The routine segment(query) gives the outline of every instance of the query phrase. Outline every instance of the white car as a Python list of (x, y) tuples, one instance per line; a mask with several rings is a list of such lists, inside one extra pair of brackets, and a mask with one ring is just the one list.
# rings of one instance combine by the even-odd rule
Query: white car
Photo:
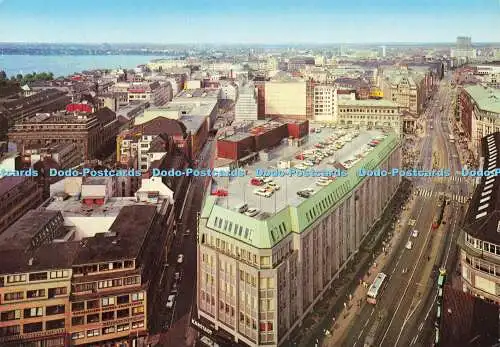
[(312, 161), (306, 160), (303, 162), (303, 165), (308, 166), (314, 166), (314, 163)]
[(268, 177), (267, 177), (263, 179), (264, 184), (265, 183), (269, 183), (273, 182), (273, 179)]
[(296, 166), (295, 165), (295, 169), (302, 170), (304, 170), (308, 168), (307, 166), (300, 164)]
[(184, 255), (183, 254), (179, 254), (177, 258), (177, 263), (179, 264), (183, 263), (184, 257)]
[(419, 233), (419, 231), (417, 230), (413, 230), (412, 235), (414, 238), (417, 238)]
[(330, 180), (326, 180), (318, 179), (320, 180), (316, 181), (316, 185), (321, 186), (326, 186), (330, 184), (331, 182)]
[(174, 304), (175, 298), (176, 295), (172, 294), (168, 296), (167, 300), (166, 307), (170, 309), (172, 308)]
[(413, 245), (412, 241), (408, 241), (405, 246), (406, 249), (411, 250)]
[(244, 213), (244, 214), (250, 217), (254, 217), (255, 216), (260, 212), (260, 210), (256, 208), (250, 208), (245, 212)]
[(268, 185), (268, 187), (269, 187), (275, 191), (280, 190), (280, 185), (278, 185), (278, 184), (274, 182), (270, 182)]
[(254, 194), (259, 195), (257, 196), (270, 197), (273, 195), (273, 191), (263, 188), (259, 189), (254, 190)]

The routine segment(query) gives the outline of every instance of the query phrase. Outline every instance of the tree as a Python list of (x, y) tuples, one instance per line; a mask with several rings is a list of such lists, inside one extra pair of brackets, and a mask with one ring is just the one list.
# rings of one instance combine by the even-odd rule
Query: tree
[(6, 72), (4, 70), (0, 70), (0, 81), (5, 81), (7, 78)]

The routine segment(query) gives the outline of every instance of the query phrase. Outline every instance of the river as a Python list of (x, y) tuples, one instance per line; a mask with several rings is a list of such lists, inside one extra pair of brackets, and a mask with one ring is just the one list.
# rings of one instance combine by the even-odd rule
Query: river
[(164, 58), (160, 56), (134, 55), (85, 55), (81, 56), (65, 55), (44, 56), (40, 55), (0, 55), (0, 71), (4, 70), (9, 77), (13, 75), (20, 74), (48, 72), (52, 72), (55, 77), (68, 75), (85, 70), (98, 69), (130, 68), (134, 68), (138, 65), (146, 63), (153, 59)]

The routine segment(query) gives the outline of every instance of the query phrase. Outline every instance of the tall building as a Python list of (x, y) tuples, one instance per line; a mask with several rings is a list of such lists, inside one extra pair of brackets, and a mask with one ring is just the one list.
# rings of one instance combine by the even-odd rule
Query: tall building
[(22, 150), (33, 146), (42, 145), (50, 145), (55, 143), (68, 142), (72, 142), (76, 144), (81, 154), (84, 159), (93, 159), (102, 154), (106, 150), (113, 150), (117, 133), (118, 135), (119, 124), (115, 113), (108, 108), (103, 108), (91, 114), (78, 113), (39, 114), (21, 123), (15, 124), (9, 131), (9, 141), (16, 143), (18, 149)]
[[(276, 177), (275, 181), (281, 188), (268, 197), (259, 197), (248, 183), (248, 177), (240, 177), (228, 183), (228, 197), (208, 196), (199, 217), (197, 279), (197, 309), (193, 324), (203, 334), (209, 334), (211, 339), (233, 345), (240, 343), (250, 346), (287, 346), (293, 330), (299, 327), (346, 265), (356, 254), (361, 243), (399, 186), (401, 177), (364, 178), (352, 173), (344, 177), (338, 177), (325, 187), (314, 184), (310, 177), (294, 177), (293, 181), (285, 177)], [(336, 154), (335, 167), (344, 170), (356, 170), (360, 167), (379, 168), (399, 167), (401, 163), (400, 141), (396, 134), (377, 134), (380, 144), (370, 151), (367, 144), (374, 135), (363, 132), (343, 139), (347, 145)], [(274, 165), (274, 160), (285, 165), (291, 152), (288, 145), (282, 145), (269, 152), (273, 162), (258, 163), (246, 168), (253, 175), (256, 168)], [(310, 137), (303, 150), (316, 144), (319, 139)], [(246, 207), (256, 207), (256, 212), (241, 213)], [(312, 194), (303, 193), (307, 188), (313, 189)], [(328, 134), (329, 128), (322, 130)]]
[[(463, 290), (488, 301), (500, 304), (500, 192), (500, 181), (497, 176), (484, 176), (478, 179), (478, 182), (466, 213), (459, 242), (460, 248), (460, 263), (463, 282)], [(500, 149), (500, 132), (487, 135), (481, 139), (481, 150), (480, 169), (491, 171), (500, 167), (500, 161), (497, 154)]]
[(296, 119), (312, 119), (314, 115), (314, 82), (311, 80), (305, 80), (291, 77), (287, 75), (277, 79), (265, 82), (263, 95), (259, 94), (259, 100), (262, 96), (264, 104), (264, 115), (270, 117), (278, 117)]
[(239, 95), (235, 105), (235, 120), (239, 121), (242, 120), (258, 120), (258, 108), (257, 91), (253, 85), (242, 86), (239, 91)]
[(467, 37), (459, 36), (456, 41), (456, 46), (453, 50), (452, 48), (450, 54), (452, 58), (460, 59), (462, 58), (466, 60), (464, 61), (468, 61), (477, 57), (477, 51), (472, 46), (471, 37)]
[(475, 85), (460, 88), (459, 93), (459, 113), (461, 121), (461, 126), (462, 130), (469, 140), (470, 149), (474, 154), (479, 152), (481, 140), (484, 136), (500, 131), (500, 91), (497, 89)]
[(331, 85), (315, 85), (314, 88), (314, 120), (321, 121), (327, 121), (331, 122), (335, 120), (335, 116), (336, 116), (338, 112), (337, 107), (338, 106), (337, 99), (337, 91), (335, 87)]

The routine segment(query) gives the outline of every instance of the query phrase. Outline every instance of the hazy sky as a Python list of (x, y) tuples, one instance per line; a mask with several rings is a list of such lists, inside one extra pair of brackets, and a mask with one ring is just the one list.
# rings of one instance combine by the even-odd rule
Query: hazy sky
[(500, 41), (500, 0), (290, 0), (286, 1), (274, 0), (93, 0), (0, 0), (0, 42), (96, 42), (203, 43), (279, 43), (304, 42), (327, 43), (400, 42), (453, 42), (458, 35), (472, 36), (473, 42)]

